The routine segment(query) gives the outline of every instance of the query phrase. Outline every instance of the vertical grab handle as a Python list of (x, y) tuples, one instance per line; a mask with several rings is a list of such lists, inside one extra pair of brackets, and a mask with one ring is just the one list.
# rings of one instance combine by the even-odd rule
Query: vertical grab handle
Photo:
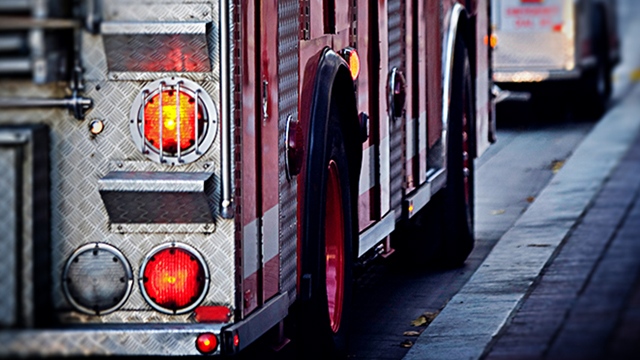
[(222, 0), (220, 9), (221, 47), (220, 45), (221, 97), (221, 191), (222, 195), (221, 202), (221, 217), (228, 219), (233, 217), (234, 213), (232, 196), (231, 171), (231, 152), (230, 103), (231, 99), (230, 94), (230, 48), (229, 40), (231, 35), (229, 32), (230, 27), (229, 10), (229, 0)]

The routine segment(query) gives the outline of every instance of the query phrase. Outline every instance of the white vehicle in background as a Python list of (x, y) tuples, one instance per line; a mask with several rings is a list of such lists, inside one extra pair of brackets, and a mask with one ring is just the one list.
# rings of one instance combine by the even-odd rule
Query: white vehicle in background
[(599, 116), (604, 110), (606, 102), (611, 92), (611, 74), (613, 66), (620, 61), (620, 43), (617, 32), (617, 25), (615, 9), (615, 0), (492, 0), (492, 22), (490, 42), (493, 48), (493, 80), (499, 88), (512, 91), (525, 91), (533, 93), (534, 97), (548, 95), (565, 100), (572, 100), (592, 116)]

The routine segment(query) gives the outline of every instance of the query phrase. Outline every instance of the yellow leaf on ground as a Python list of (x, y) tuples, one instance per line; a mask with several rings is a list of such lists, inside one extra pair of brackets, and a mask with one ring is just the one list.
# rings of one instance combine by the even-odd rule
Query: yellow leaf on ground
[(636, 82), (640, 81), (640, 68), (637, 68), (631, 72), (630, 77), (631, 81)]
[(551, 165), (551, 169), (554, 174), (555, 174), (563, 167), (565, 162), (561, 160), (554, 160)]
[(531, 203), (535, 201), (535, 197), (531, 196), (530, 196), (526, 198), (527, 202)]
[(406, 331), (402, 334), (405, 336), (419, 336), (420, 334), (420, 332), (416, 331)]
[(409, 340), (402, 341), (400, 345), (405, 348), (409, 348), (413, 346), (413, 342)]
[(427, 325), (435, 319), (435, 318), (438, 314), (438, 312), (425, 312), (417, 318), (411, 322), (412, 327), (413, 326), (418, 326)]
[(490, 213), (493, 215), (500, 215), (505, 213), (506, 211), (504, 209), (500, 209), (498, 210), (494, 210)]

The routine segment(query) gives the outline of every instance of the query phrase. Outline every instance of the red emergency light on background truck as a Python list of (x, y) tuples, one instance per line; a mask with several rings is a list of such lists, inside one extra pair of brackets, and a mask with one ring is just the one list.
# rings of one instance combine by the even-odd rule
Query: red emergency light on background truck
[(235, 354), (271, 330), (296, 330), (301, 348), (343, 352), (346, 346), (354, 266), (398, 248), (424, 251), (423, 257), (451, 265), (462, 264), (473, 247), (473, 159), (487, 149), (493, 137), (490, 89), (489, 4), (487, 0), (384, 0), (374, 1), (295, 0), (37, 1), (0, 1), (0, 244), (0, 289), (0, 355), (162, 355)]

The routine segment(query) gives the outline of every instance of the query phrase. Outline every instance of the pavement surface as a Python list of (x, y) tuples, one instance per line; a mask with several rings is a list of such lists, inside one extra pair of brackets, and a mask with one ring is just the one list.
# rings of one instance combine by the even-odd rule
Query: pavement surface
[(629, 86), (627, 94), (599, 122), (529, 208), (502, 237), (472, 277), (448, 303), (416, 340), (404, 359), (537, 359), (640, 358), (640, 245), (640, 137), (640, 86)]

